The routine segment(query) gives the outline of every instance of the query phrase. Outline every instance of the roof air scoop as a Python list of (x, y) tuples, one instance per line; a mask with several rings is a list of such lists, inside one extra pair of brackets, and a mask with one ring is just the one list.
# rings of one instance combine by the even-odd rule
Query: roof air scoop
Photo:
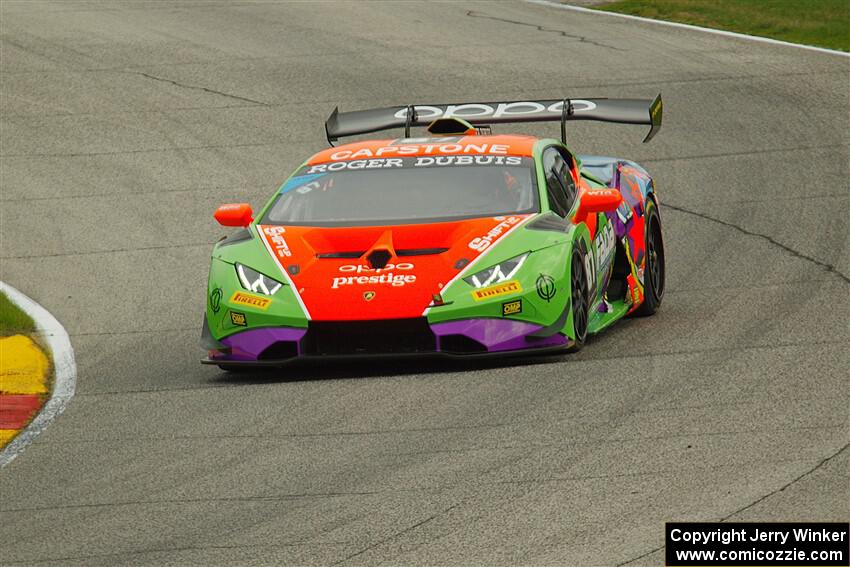
[(478, 133), (476, 128), (471, 124), (465, 120), (458, 118), (451, 117), (449, 118), (439, 118), (435, 120), (428, 126), (427, 131), (435, 137), (448, 136), (475, 135)]
[(372, 269), (383, 269), (388, 263), (392, 256), (389, 250), (382, 248), (371, 250), (366, 258)]

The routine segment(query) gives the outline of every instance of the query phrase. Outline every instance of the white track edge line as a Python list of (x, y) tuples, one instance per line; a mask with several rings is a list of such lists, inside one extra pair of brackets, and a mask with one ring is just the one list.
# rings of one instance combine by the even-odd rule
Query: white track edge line
[(802, 49), (839, 56), (850, 57), (850, 52), (836, 50), (803, 44), (799, 44), (770, 38), (704, 27), (688, 24), (655, 19), (632, 15), (593, 9), (567, 4), (563, 4), (550, 0), (523, 0), (523, 2), (583, 13), (616, 17), (690, 30), (705, 32), (723, 36)]
[(47, 343), (52, 357), (54, 373), (53, 389), (49, 399), (29, 424), (16, 435), (13, 439), (0, 453), (0, 469), (14, 460), (33, 440), (38, 435), (64, 411), (75, 392), (77, 370), (72, 346), (66, 330), (50, 312), (15, 288), (0, 280), (0, 291), (6, 294), (11, 301), (34, 320), (37, 332)]

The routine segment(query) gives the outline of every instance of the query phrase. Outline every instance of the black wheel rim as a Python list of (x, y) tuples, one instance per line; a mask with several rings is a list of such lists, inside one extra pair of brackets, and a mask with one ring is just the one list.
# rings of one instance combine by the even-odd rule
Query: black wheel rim
[(652, 218), (647, 243), (647, 267), (649, 279), (652, 287), (652, 292), (656, 301), (660, 300), (663, 294), (664, 288), (664, 255), (659, 225), (656, 219)]
[(582, 262), (580, 255), (576, 254), (573, 258), (571, 272), (571, 294), (573, 317), (574, 330), (577, 341), (584, 341), (586, 336), (588, 315), (587, 310), (587, 285)]

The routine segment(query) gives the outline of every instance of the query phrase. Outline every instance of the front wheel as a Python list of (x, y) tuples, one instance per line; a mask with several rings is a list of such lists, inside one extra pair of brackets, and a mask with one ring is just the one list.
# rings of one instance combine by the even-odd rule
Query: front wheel
[(571, 306), (574, 336), (574, 342), (568, 350), (570, 352), (578, 351), (584, 346), (587, 336), (589, 316), (589, 290), (583, 254), (578, 248), (573, 251), (571, 263)]
[(660, 307), (664, 293), (666, 272), (665, 259), (660, 219), (655, 202), (647, 198), (645, 225), (645, 260), (644, 283), (644, 301), (634, 313), (639, 316), (646, 316), (654, 314)]

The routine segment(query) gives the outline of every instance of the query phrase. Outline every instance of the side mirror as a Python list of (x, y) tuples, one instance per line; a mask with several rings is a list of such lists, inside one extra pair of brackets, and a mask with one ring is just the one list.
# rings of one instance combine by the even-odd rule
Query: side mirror
[(226, 204), (222, 205), (214, 212), (214, 217), (221, 226), (235, 227), (247, 227), (253, 220), (253, 212), (251, 206), (246, 203), (239, 203), (237, 204)]
[(622, 196), (619, 190), (615, 189), (594, 189), (584, 191), (580, 194), (578, 207), (574, 218), (575, 222), (584, 222), (589, 214), (593, 213), (608, 212), (615, 211), (620, 205), (622, 201)]

